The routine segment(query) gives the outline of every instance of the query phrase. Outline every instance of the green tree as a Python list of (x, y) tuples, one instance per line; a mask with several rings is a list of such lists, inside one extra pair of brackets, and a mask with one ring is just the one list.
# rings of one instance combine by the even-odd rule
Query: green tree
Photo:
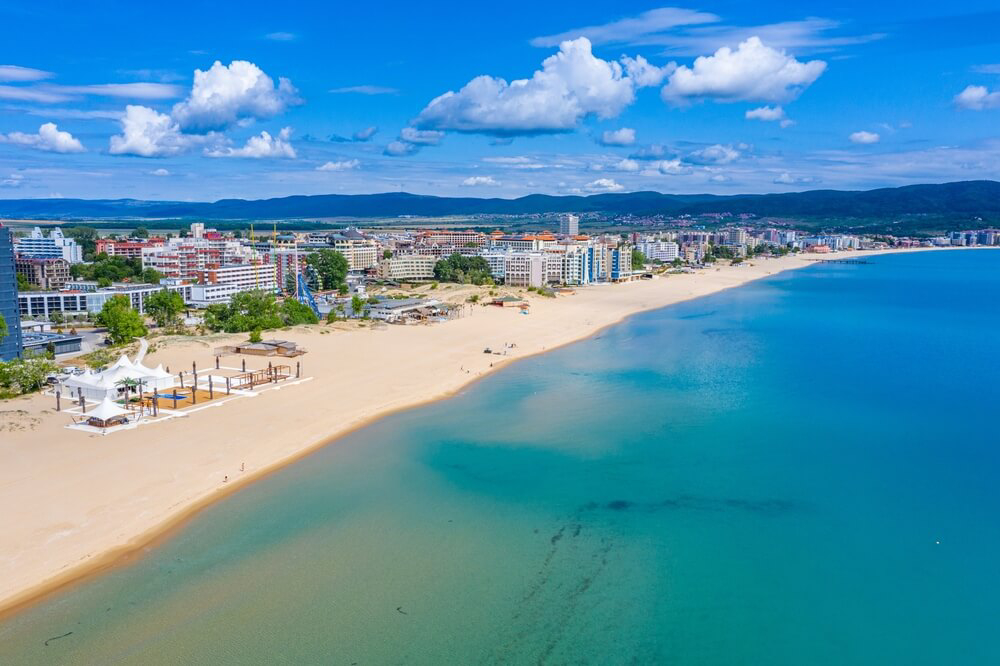
[(5, 362), (0, 362), (0, 388), (19, 394), (33, 392), (44, 386), (46, 377), (57, 370), (56, 364), (42, 356), (36, 356), (23, 359), (15, 359)]
[(98, 316), (98, 322), (108, 329), (108, 335), (114, 344), (123, 344), (135, 338), (146, 335), (147, 331), (140, 314), (132, 308), (128, 297), (124, 295), (116, 295), (104, 303), (101, 311)]
[(316, 324), (320, 322), (311, 307), (292, 298), (288, 298), (283, 300), (279, 308), (279, 315), (286, 326), (290, 326), (302, 324)]
[(185, 305), (182, 297), (178, 292), (164, 289), (147, 297), (145, 307), (146, 311), (154, 320), (159, 327), (174, 325), (178, 322), (180, 313), (184, 311)]
[(382, 255), (383, 259), (390, 259), (392, 256), (392, 250), (388, 249), (384, 249)]
[(143, 283), (154, 284), (159, 284), (162, 278), (162, 274), (151, 268), (146, 268), (141, 271), (140, 278)]
[(139, 226), (134, 230), (132, 235), (137, 238), (141, 238), (144, 239), (149, 237), (149, 233), (148, 229), (143, 226)]
[(351, 304), (352, 316), (356, 318), (362, 316), (364, 308), (365, 302), (359, 295), (355, 294), (351, 300)]
[(286, 325), (274, 294), (260, 290), (236, 293), (228, 304), (215, 304), (208, 307), (205, 312), (205, 326), (211, 330), (232, 333), (279, 328)]
[(330, 290), (338, 289), (345, 284), (349, 265), (343, 254), (334, 250), (322, 249), (309, 255), (306, 260), (308, 266), (312, 268), (317, 276), (319, 289)]
[(262, 340), (262, 335), (260, 329), (255, 329), (250, 331), (249, 338), (249, 342), (253, 344), (260, 343)]
[(436, 279), (447, 282), (468, 283), (479, 285), (493, 283), (489, 265), (484, 258), (477, 256), (469, 257), (456, 253), (444, 259), (438, 261), (434, 267), (434, 275)]
[(633, 267), (640, 267), (644, 266), (647, 260), (646, 256), (639, 249), (633, 248), (631, 253), (632, 255), (632, 263)]
[(25, 275), (21, 273), (17, 273), (16, 275), (17, 287), (17, 291), (22, 292), (36, 290), (37, 288), (36, 286), (31, 284), (28, 279)]

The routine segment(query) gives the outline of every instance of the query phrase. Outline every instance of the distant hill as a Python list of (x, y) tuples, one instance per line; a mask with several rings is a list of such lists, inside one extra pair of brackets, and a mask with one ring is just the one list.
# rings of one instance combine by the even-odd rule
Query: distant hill
[(486, 214), (508, 215), (571, 212), (602, 212), (616, 214), (750, 213), (767, 216), (872, 217), (912, 214), (961, 215), (991, 215), (1000, 213), (1000, 182), (986, 180), (909, 186), (862, 191), (818, 190), (796, 193), (720, 196), (707, 194), (677, 195), (647, 191), (576, 196), (531, 195), (515, 199), (428, 196), (405, 193), (354, 195), (303, 195), (259, 200), (225, 199), (214, 202), (173, 202), (169, 201), (54, 199), (0, 199), (0, 217), (66, 219), (93, 218), (151, 218), (258, 219), (284, 219), (330, 217), (392, 217), (404, 215), (431, 216)]

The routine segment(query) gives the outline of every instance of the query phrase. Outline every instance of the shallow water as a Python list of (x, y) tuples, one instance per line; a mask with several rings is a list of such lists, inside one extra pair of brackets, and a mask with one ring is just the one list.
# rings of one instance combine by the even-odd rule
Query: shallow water
[(633, 318), (583, 342), (516, 364), (447, 401), (389, 417), (209, 508), (176, 536), (134, 564), (93, 579), (0, 624), (0, 664), (380, 664), (577, 663), (610, 664), (1000, 664), (1000, 549), (997, 418), (1000, 314), (1000, 250), (879, 256), (868, 265), (820, 265)]

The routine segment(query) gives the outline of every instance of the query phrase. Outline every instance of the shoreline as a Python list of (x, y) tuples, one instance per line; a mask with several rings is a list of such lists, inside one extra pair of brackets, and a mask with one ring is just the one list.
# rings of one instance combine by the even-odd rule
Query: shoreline
[[(522, 318), (515, 312), (494, 308), (481, 308), (484, 316), (474, 323), (479, 312), (467, 318), (411, 331), (417, 327), (398, 327), (391, 337), (385, 332), (370, 330), (332, 333), (325, 341), (318, 337), (326, 333), (311, 331), (306, 334), (288, 336), (294, 339), (305, 336), (310, 353), (303, 357), (305, 366), (319, 365), (313, 355), (325, 352), (329, 355), (323, 359), (336, 371), (338, 366), (329, 359), (338, 350), (327, 348), (319, 351), (318, 346), (334, 347), (347, 346), (356, 339), (368, 336), (350, 348), (353, 363), (360, 366), (357, 377), (363, 378), (366, 367), (360, 358), (365, 352), (357, 347), (391, 348), (382, 344), (381, 336), (403, 339), (414, 347), (414, 353), (438, 354), (429, 360), (439, 382), (425, 387), (421, 385), (423, 367), (409, 367), (403, 377), (420, 386), (393, 387), (400, 395), (389, 395), (391, 391), (376, 391), (376, 396), (386, 394), (390, 399), (370, 409), (357, 410), (346, 406), (348, 419), (333, 423), (317, 417), (319, 431), (299, 426), (306, 438), (290, 447), (286, 446), (293, 434), (280, 430), (271, 434), (273, 438), (264, 441), (274, 447), (261, 446), (265, 461), (225, 483), (192, 482), (188, 497), (177, 497), (185, 489), (172, 487), (181, 483), (176, 478), (159, 499), (168, 501), (167, 506), (145, 507), (127, 537), (116, 539), (111, 535), (117, 531), (106, 523), (115, 520), (122, 507), (101, 505), (94, 499), (95, 509), (84, 514), (88, 519), (95, 514), (100, 515), (105, 533), (88, 542), (84, 528), (88, 527), (89, 520), (72, 524), (63, 517), (54, 525), (39, 525), (30, 521), (25, 525), (23, 516), (14, 537), (0, 537), (0, 581), (11, 578), (18, 568), (16, 560), (26, 555), (31, 562), (32, 550), (47, 554), (60, 546), (49, 546), (52, 542), (76, 536), (75, 559), (68, 554), (60, 559), (36, 565), (33, 575), (23, 575), (6, 589), (0, 588), (0, 622), (77, 584), (81, 584), (118, 566), (127, 566), (174, 535), (206, 508), (255, 482), (307, 457), (342, 438), (380, 419), (402, 411), (418, 408), (453, 396), (482, 379), (512, 364), (586, 339), (637, 314), (678, 304), (744, 285), (788, 271), (804, 268), (824, 259), (852, 259), (885, 254), (945, 250), (949, 248), (910, 248), (896, 250), (841, 253), (831, 256), (790, 257), (752, 261), (750, 266), (728, 267), (699, 271), (695, 274), (671, 276), (657, 280), (582, 289), (576, 295), (551, 299), (532, 299), (532, 314)], [(96, 448), (107, 442), (122, 450), (126, 444), (148, 439), (171, 446), (176, 445), (176, 438), (169, 437), (190, 424), (191, 428), (212, 432), (225, 436), (232, 430), (234, 439), (238, 437), (234, 413), (239, 406), (249, 419), (264, 420), (266, 409), (254, 410), (254, 405), (239, 405), (235, 408), (227, 404), (186, 418), (174, 419), (174, 423), (143, 426), (139, 431), (142, 435), (137, 436), (134, 431), (115, 433), (106, 438), (90, 437), (64, 429), (58, 422), (66, 419), (42, 406), (52, 398), (34, 397), (0, 403), (3, 408), (16, 407), (29, 402), (42, 420), (41, 429), (50, 433), (43, 441), (48, 445), (52, 437), (57, 437), (61, 443), (80, 449)], [(519, 337), (517, 355), (506, 357), (487, 366), (483, 365), (482, 343), (467, 339), (473, 334), (496, 335), (496, 326), (505, 327), (503, 335), (529, 334), (530, 330), (512, 330), (522, 324), (534, 326), (536, 321), (553, 324), (558, 328), (554, 340), (549, 340), (553, 331), (545, 329), (545, 339), (539, 334), (532, 343), (523, 347)], [(345, 389), (335, 384), (335, 376), (318, 377), (316, 381), (297, 386), (280, 386), (263, 392), (252, 400), (236, 401), (242, 403), (259, 403), (262, 408), (270, 406), (293, 408), (307, 397), (315, 398), (313, 386), (323, 380), (331, 392)], [(9, 506), (25, 506), (25, 497), (18, 503), (18, 484), (23, 489), (30, 486), (34, 495), (40, 494), (31, 481), (41, 482), (37, 475), (44, 474), (44, 459), (36, 465), (26, 464), (25, 476), (14, 475), (14, 488), (0, 484), (0, 500)], [(207, 468), (200, 449), (190, 448), (177, 453), (176, 468), (186, 473), (216, 471), (221, 454), (209, 457)], [(210, 351), (204, 341), (196, 340), (155, 352), (155, 357), (180, 358), (182, 354)], [(48, 481), (50, 488), (61, 488), (59, 481), (79, 482), (80, 488), (73, 488), (78, 495), (86, 497), (86, 481), (77, 478), (93, 470), (71, 467), (55, 481)], [(91, 464), (97, 465), (104, 463), (109, 469), (101, 469), (112, 479), (124, 471), (115, 466), (118, 461), (112, 452), (105, 454), (105, 459)], [(457, 359), (477, 365), (475, 373), (461, 365), (464, 375), (438, 366)], [(29, 432), (20, 431), (12, 436), (17, 440), (33, 440), (36, 450), (40, 435), (33, 429)], [(473, 344), (473, 349), (461, 353), (448, 346), (449, 338), (457, 338), (460, 343)], [(247, 423), (248, 433), (256, 436), (259, 430), (265, 423)], [(616, 302), (617, 307), (607, 312), (596, 312), (591, 309)], [(64, 499), (70, 506), (80, 499), (70, 491)], [(416, 344), (415, 337), (429, 337), (424, 349)], [(388, 372), (382, 381), (399, 381), (394, 373)], [(134, 521), (138, 507), (124, 507)], [(165, 446), (158, 452), (169, 456), (174, 450)], [(34, 537), (34, 541), (19, 541), (18, 535)], [(285, 420), (292, 418), (286, 411), (276, 415)], [(696, 287), (688, 290), (674, 290), (673, 286)], [(467, 319), (461, 331), (451, 329)], [(151, 481), (162, 481), (160, 477), (150, 472)], [(345, 345), (326, 344), (330, 342), (345, 340)], [(146, 517), (153, 509), (158, 510), (158, 515)], [(322, 407), (324, 403), (321, 395), (316, 407)], [(0, 482), (8, 480), (0, 470)], [(128, 453), (134, 458), (139, 455), (133, 450)], [(212, 442), (210, 433), (205, 439)], [(484, 324), (479, 323), (483, 319), (489, 320)]]

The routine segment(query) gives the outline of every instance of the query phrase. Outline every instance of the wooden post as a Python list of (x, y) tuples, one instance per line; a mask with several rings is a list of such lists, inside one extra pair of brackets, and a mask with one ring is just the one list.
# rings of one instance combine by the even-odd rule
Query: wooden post
[(212, 375), (209, 375), (208, 377), (210, 400), (214, 399), (214, 397), (213, 380)]
[(229, 395), (231, 394), (231, 384), (230, 377), (226, 376), (226, 394)]
[(192, 373), (195, 374), (196, 374), (197, 370), (196, 369), (196, 362), (194, 361), (192, 361)]
[(154, 391), (152, 399), (153, 415), (154, 417), (158, 416), (158, 403), (159, 397), (158, 392), (158, 388), (154, 388)]
[(197, 374), (195, 373), (193, 377), (192, 386), (192, 405), (197, 404), (197, 398), (196, 394), (197, 390)]
[(184, 388), (184, 384), (183, 371), (179, 371), (180, 388)]
[(86, 405), (84, 397), (82, 394), (82, 388), (79, 392), (79, 400), (82, 412), (82, 413), (86, 414)]
[(296, 361), (296, 379), (300, 378), (301, 365), (300, 361)]
[(218, 369), (220, 368), (220, 357), (217, 355), (216, 354), (215, 361), (215, 368)]
[(245, 358), (240, 360), (242, 360), (242, 372), (246, 373), (246, 362)]
[(61, 411), (61, 392), (57, 390), (55, 396), (56, 394), (56, 412)]
[(176, 410), (177, 408), (177, 395), (176, 388), (173, 392), (173, 409)]

